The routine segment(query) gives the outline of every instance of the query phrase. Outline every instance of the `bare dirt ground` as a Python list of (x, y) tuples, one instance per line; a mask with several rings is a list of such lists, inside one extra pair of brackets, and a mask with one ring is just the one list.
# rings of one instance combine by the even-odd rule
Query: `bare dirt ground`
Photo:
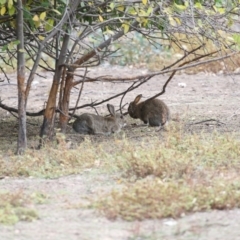
[[(99, 174), (96, 170), (88, 169), (81, 174), (53, 179), (21, 178), (3, 178), (0, 182), (0, 189), (12, 192), (17, 191), (23, 191), (28, 193), (41, 192), (48, 196), (47, 202), (41, 205), (34, 206), (38, 211), (40, 219), (30, 222), (20, 222), (13, 226), (0, 225), (0, 239), (30, 240), (45, 239), (68, 239), (115, 240), (173, 239), (210, 240), (240, 239), (240, 210), (236, 209), (229, 211), (212, 211), (192, 214), (176, 219), (149, 220), (129, 222), (119, 220), (111, 221), (99, 215), (96, 211), (73, 207), (74, 205), (84, 202), (85, 197), (96, 197), (96, 193), (109, 191), (119, 184), (116, 176)], [(169, 85), (165, 94), (161, 97), (168, 105), (174, 118), (184, 121), (186, 131), (194, 132), (205, 131), (210, 132), (216, 129), (221, 132), (235, 132), (239, 136), (240, 118), (239, 114), (240, 86), (238, 75), (232, 76), (206, 74), (202, 73), (195, 75), (176, 75)], [(81, 104), (103, 99), (126, 89), (132, 83), (115, 83), (97, 82), (85, 85), (81, 100)], [(36, 112), (42, 109), (49, 93), (52, 76), (48, 73), (40, 73), (47, 78), (36, 77), (28, 104), (28, 111)], [(13, 151), (16, 146), (17, 128), (17, 120), (15, 126), (7, 124), (10, 114), (0, 109), (0, 140), (6, 142)], [(142, 87), (131, 92), (124, 97), (124, 103), (129, 103), (137, 94), (142, 93), (145, 98), (149, 97), (159, 92), (167, 78), (168, 75), (156, 77)], [(90, 71), (91, 76), (112, 75), (119, 77), (136, 75), (147, 73), (148, 70), (105, 66), (96, 68)], [(5, 82), (0, 84), (0, 95), (4, 104), (11, 106), (17, 106), (16, 76), (12, 74), (10, 85)], [(38, 134), (40, 122), (39, 126), (28, 124), (28, 131), (30, 142)], [(74, 106), (79, 90), (74, 88), (70, 106)], [(127, 126), (124, 130), (127, 136), (135, 137), (131, 126)], [(109, 101), (118, 108), (120, 98)], [(104, 105), (96, 108), (101, 113), (107, 113)], [(199, 124), (189, 125), (197, 122), (211, 119), (220, 121), (210, 121)], [(84, 111), (94, 111), (87, 107)], [(69, 129), (69, 137), (74, 134)], [(4, 151), (4, 148), (0, 146), (0, 151)], [(185, 87), (180, 83), (186, 83)], [(76, 112), (81, 113), (83, 109)], [(145, 130), (144, 134), (149, 134)]]

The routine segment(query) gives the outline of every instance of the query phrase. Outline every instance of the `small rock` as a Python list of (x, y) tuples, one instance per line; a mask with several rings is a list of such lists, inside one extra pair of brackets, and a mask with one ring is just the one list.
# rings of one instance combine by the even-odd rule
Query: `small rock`
[(178, 83), (178, 86), (182, 88), (185, 88), (187, 86), (186, 83), (185, 83), (181, 82), (183, 83)]

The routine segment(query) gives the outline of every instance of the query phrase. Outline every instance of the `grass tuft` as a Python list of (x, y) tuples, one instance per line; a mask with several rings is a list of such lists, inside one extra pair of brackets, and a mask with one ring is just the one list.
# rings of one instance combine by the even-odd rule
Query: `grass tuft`
[(127, 184), (121, 188), (99, 198), (100, 199), (91, 203), (109, 218), (114, 219), (118, 217), (128, 220), (142, 220), (146, 218), (179, 217), (186, 213), (214, 209), (230, 209), (240, 206), (240, 178), (238, 173), (240, 169), (240, 146), (239, 141), (232, 135), (213, 133), (215, 134), (184, 135), (179, 132), (172, 132), (167, 135), (164, 140), (156, 137), (139, 145), (132, 142), (125, 142), (121, 148), (111, 155), (119, 169), (123, 172), (123, 177), (127, 179)]
[(9, 225), (17, 223), (19, 221), (32, 221), (36, 219), (38, 219), (38, 215), (36, 211), (31, 207), (34, 198), (25, 194), (21, 192), (17, 192), (19, 193), (0, 193), (0, 223)]
[(165, 182), (158, 178), (153, 179), (146, 179), (140, 180), (133, 184), (130, 184), (122, 189), (117, 191), (113, 191), (110, 195), (104, 197), (94, 205), (110, 219), (115, 219), (119, 217), (127, 221), (171, 217), (176, 218), (190, 212), (204, 211), (212, 209), (219, 209), (217, 210), (229, 209), (240, 206), (240, 192), (239, 177), (237, 183), (233, 184), (220, 179), (215, 179), (212, 181), (204, 181), (199, 183), (187, 182), (182, 180), (176, 181), (169, 181)]
[(91, 167), (94, 165), (98, 155), (98, 149), (91, 147), (91, 143), (88, 141), (84, 141), (80, 146), (75, 149), (70, 149), (66, 142), (64, 145), (62, 142), (56, 146), (47, 146), (47, 145), (40, 150), (36, 150), (28, 149), (24, 156), (15, 156), (12, 153), (6, 161), (6, 157), (0, 156), (0, 175), (3, 176), (26, 176), (26, 177), (30, 176), (48, 178), (52, 178), (61, 176), (66, 175), (80, 173), (83, 169)]

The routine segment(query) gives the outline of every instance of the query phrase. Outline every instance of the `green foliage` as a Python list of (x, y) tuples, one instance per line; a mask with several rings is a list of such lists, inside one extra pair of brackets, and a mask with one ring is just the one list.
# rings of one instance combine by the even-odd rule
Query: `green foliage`
[[(209, 6), (206, 1), (198, 0), (194, 1), (194, 7), (190, 6), (188, 1), (177, 0), (173, 1), (161, 2), (162, 7), (158, 10), (159, 4), (155, 1), (148, 1), (144, 0), (139, 3), (130, 5), (123, 1), (109, 1), (105, 3), (100, 1), (81, 1), (76, 13), (76, 17), (79, 23), (81, 23), (85, 26), (89, 26), (88, 34), (86, 34), (86, 39), (97, 35), (99, 39), (94, 45), (90, 44), (90, 48), (94, 47), (98, 44), (103, 42), (106, 38), (114, 35), (122, 29), (125, 35), (136, 30), (132, 27), (134, 23), (138, 23), (137, 29), (140, 33), (145, 30), (150, 31), (160, 31), (166, 40), (172, 41), (174, 36), (171, 32), (174, 28), (174, 32), (180, 30), (183, 25), (186, 26), (184, 14), (191, 15), (195, 18), (193, 30), (190, 26), (186, 31), (201, 35), (206, 32), (208, 39), (212, 39), (213, 42), (218, 42), (223, 48), (227, 47), (224, 37), (221, 42), (213, 24), (208, 25), (208, 22), (214, 21), (214, 18), (205, 23), (200, 14), (204, 14), (210, 18), (222, 13), (224, 20), (226, 17), (229, 27), (234, 23), (234, 15), (238, 8), (239, 3), (234, 1), (215, 0), (213, 5)], [(66, 0), (50, 1), (46, 0), (40, 1), (29, 1), (24, 4), (24, 22), (25, 30), (28, 35), (34, 33), (35, 39), (32, 41), (44, 40), (47, 35), (60, 23), (67, 12)], [(12, 30), (16, 28), (15, 18), (16, 10), (16, 2), (11, 0), (1, 0), (0, 5), (0, 14), (5, 17), (0, 19), (0, 23), (3, 23), (2, 27), (6, 30)], [(141, 44), (141, 41), (135, 40), (135, 44), (130, 41), (128, 50), (123, 49), (121, 54), (126, 56), (125, 52), (129, 52), (129, 59), (123, 59), (124, 57), (119, 60), (120, 64), (135, 64), (141, 58), (145, 58), (144, 62), (148, 62), (152, 55), (141, 57), (142, 51), (136, 52), (136, 44)], [(73, 23), (71, 28), (80, 33), (82, 30), (76, 23), (76, 27)], [(147, 40), (142, 44), (146, 44), (142, 48), (147, 51), (155, 48), (151, 46), (147, 47)], [(4, 50), (8, 49), (11, 40), (2, 44)], [(115, 44), (114, 48), (119, 47), (121, 44)], [(227, 12), (231, 5), (232, 12)], [(91, 49), (83, 50), (84, 53)], [(55, 55), (51, 52), (49, 56)], [(144, 36), (148, 35), (145, 31)], [(115, 63), (117, 61), (111, 60)], [(148, 36), (148, 39), (152, 38)], [(13, 49), (8, 50), (13, 51)]]
[(114, 43), (111, 48), (114, 51), (118, 50), (117, 52), (113, 54), (109, 60), (110, 63), (124, 66), (125, 65), (133, 65), (137, 66), (142, 65), (146, 65), (150, 66), (156, 60), (158, 56), (160, 57), (161, 55), (170, 59), (172, 53), (161, 44), (160, 40), (156, 40), (155, 42), (151, 42), (151, 41), (145, 38), (140, 34), (138, 33), (134, 33), (136, 34), (129, 35), (129, 37)]

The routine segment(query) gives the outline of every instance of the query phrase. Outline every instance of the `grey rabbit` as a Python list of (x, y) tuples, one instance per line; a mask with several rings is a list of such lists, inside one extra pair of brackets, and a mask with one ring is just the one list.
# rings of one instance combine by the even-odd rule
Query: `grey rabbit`
[(129, 104), (128, 111), (129, 115), (133, 118), (137, 119), (141, 119), (144, 123), (149, 125), (152, 126), (158, 126), (160, 127), (166, 124), (170, 119), (170, 113), (169, 109), (165, 103), (162, 100), (154, 98), (155, 99), (150, 99), (145, 101), (139, 102), (142, 97), (142, 93), (136, 97), (134, 101)]
[(82, 134), (101, 134), (108, 135), (112, 133), (115, 133), (120, 131), (122, 127), (126, 125), (123, 116), (120, 114), (115, 113), (114, 105), (108, 104), (107, 103), (107, 107), (109, 112), (111, 116), (104, 117), (97, 115), (87, 113), (83, 113), (83, 114), (77, 117), (72, 126), (75, 131)]

